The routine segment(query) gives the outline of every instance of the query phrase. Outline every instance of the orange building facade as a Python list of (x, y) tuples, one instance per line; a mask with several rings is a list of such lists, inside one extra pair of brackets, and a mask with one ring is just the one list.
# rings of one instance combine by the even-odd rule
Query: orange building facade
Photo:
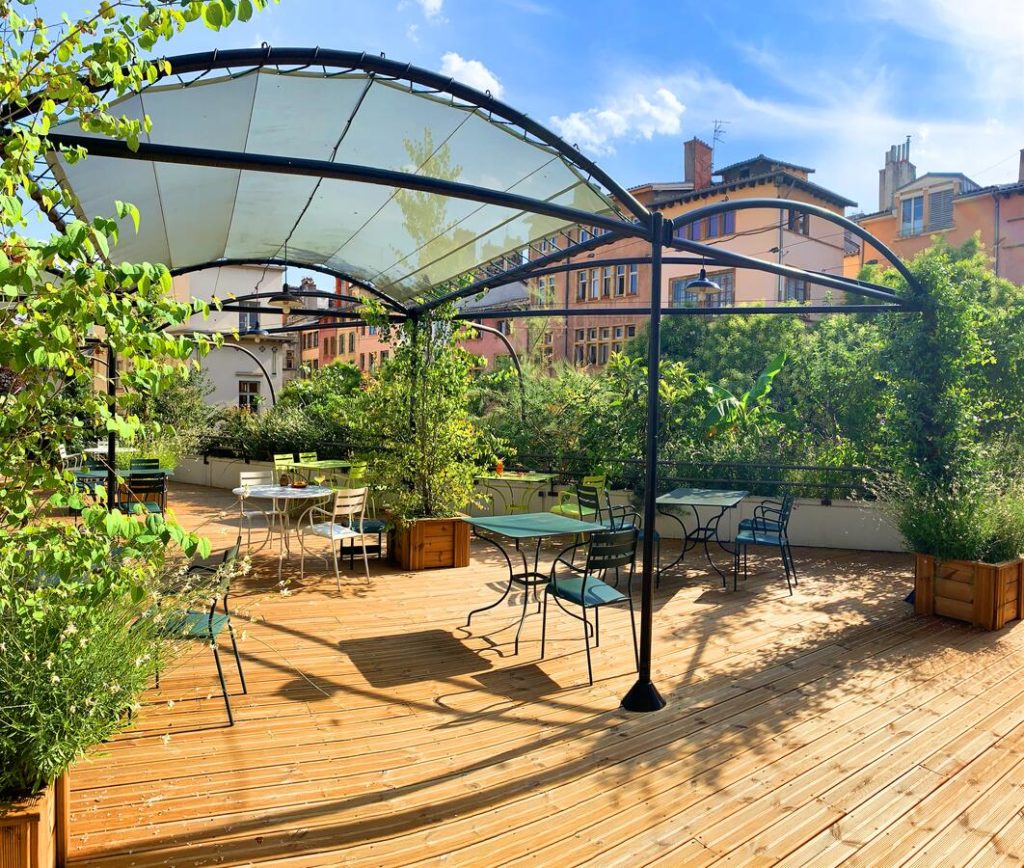
[[(904, 174), (905, 182), (888, 193), (882, 182), (880, 186), (880, 211), (854, 218), (856, 222), (888, 246), (902, 259), (910, 259), (933, 243), (935, 238), (943, 238), (956, 247), (978, 233), (992, 260), (993, 269), (997, 275), (1018, 284), (1024, 283), (1024, 150), (1021, 155), (1017, 181), (983, 188), (963, 174), (933, 172), (917, 177), (907, 147), (904, 152), (908, 167)], [(864, 264), (880, 260), (878, 252), (868, 244), (847, 260), (845, 274), (855, 276)], [(882, 174), (890, 167), (892, 151)]]

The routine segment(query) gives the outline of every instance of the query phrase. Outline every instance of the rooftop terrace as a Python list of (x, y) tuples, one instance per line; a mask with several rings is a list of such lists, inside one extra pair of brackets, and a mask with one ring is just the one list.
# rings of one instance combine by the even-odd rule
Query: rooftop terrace
[[(790, 598), (776, 557), (754, 558), (755, 572), (735, 594), (698, 566), (664, 579), (655, 599), (654, 681), (669, 703), (662, 712), (631, 716), (618, 703), (634, 679), (627, 613), (608, 610), (589, 688), (578, 623), (556, 610), (549, 619), (548, 657), (539, 660), (540, 617), (528, 616), (519, 657), (511, 655), (519, 598), (475, 618), (471, 630), (461, 628), (468, 610), (491, 601), (502, 585), (505, 567), (492, 550), (476, 546), (468, 569), (402, 575), (371, 559), (370, 582), (357, 569), (344, 574), (340, 595), (330, 572), (323, 570), (279, 592), (274, 561), (259, 558), (231, 595), (249, 690), (243, 697), (228, 659), (237, 725), (228, 729), (211, 654), (199, 644), (147, 697), (136, 726), (72, 770), (73, 864), (95, 866), (186, 864), (391, 865), (448, 859), (459, 864), (705, 864), (727, 859), (745, 864), (934, 864), (942, 857), (954, 864), (1019, 864), (1024, 857), (1024, 817), (1018, 811), (1024, 779), (1024, 627), (986, 634), (955, 622), (915, 617), (903, 598), (912, 585), (909, 556), (797, 548), (800, 585)], [(234, 525), (218, 516), (232, 498), (211, 489), (176, 484), (170, 502), (184, 524), (212, 536), (216, 548), (234, 538)]]

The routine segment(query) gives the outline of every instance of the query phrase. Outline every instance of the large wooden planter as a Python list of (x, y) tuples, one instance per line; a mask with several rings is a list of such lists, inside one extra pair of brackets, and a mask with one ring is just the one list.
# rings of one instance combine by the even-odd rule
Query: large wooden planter
[(66, 864), (69, 832), (68, 809), (70, 787), (68, 776), (64, 775), (39, 795), (7, 805), (0, 805), (0, 867), (5, 868), (57, 868)]
[(941, 560), (929, 555), (915, 554), (915, 611), (920, 614), (945, 616), (968, 622), (987, 630), (1000, 630), (1006, 623), (1024, 617), (1022, 586), (1024, 575), (1024, 560), (1009, 561), (997, 564), (954, 560)]
[(405, 570), (418, 570), (449, 567), (464, 567), (469, 565), (470, 527), (461, 517), (417, 519), (409, 523), (397, 525), (389, 534), (388, 555), (391, 562)]

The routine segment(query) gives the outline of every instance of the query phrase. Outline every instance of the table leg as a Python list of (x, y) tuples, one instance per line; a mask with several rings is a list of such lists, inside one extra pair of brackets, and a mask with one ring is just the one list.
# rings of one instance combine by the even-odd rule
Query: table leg
[(477, 538), (482, 540), (495, 546), (505, 559), (509, 570), (509, 578), (508, 583), (504, 591), (497, 601), (491, 604), (472, 610), (467, 617), (466, 627), (470, 626), (473, 615), (496, 607), (502, 603), (508, 596), (511, 591), (514, 581), (514, 571), (509, 556), (502, 546), (495, 540), (489, 537), (474, 533)]

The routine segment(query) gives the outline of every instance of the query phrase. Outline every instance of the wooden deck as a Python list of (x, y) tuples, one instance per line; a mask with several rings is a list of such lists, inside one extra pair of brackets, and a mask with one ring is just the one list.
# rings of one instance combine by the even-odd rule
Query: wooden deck
[[(149, 697), (135, 727), (73, 770), (73, 857), (78, 865), (394, 865), (410, 863), (600, 865), (740, 863), (797, 865), (1020, 864), (1024, 859), (1024, 626), (987, 634), (953, 622), (915, 617), (903, 598), (910, 588), (911, 561), (905, 556), (803, 549), (795, 552), (801, 585), (789, 598), (777, 557), (757, 559), (757, 573), (735, 594), (697, 567), (665, 580), (655, 599), (655, 682), (669, 703), (658, 713), (631, 716), (617, 706), (633, 680), (628, 614), (606, 610), (590, 688), (578, 621), (550, 612), (548, 658), (539, 660), (540, 618), (528, 617), (518, 658), (511, 649), (518, 600), (479, 616), (464, 630), (465, 612), (497, 597), (503, 569), (489, 550), (480, 547), (468, 569), (415, 574), (393, 573), (371, 560), (372, 579), (347, 571), (340, 594), (326, 571), (279, 591), (272, 562), (260, 560), (233, 597), (249, 693), (242, 697), (230, 656), (226, 667), (238, 723), (228, 729), (210, 652), (199, 644)], [(231, 499), (208, 489), (176, 486), (170, 499), (183, 522), (223, 542), (235, 531), (216, 515)]]

